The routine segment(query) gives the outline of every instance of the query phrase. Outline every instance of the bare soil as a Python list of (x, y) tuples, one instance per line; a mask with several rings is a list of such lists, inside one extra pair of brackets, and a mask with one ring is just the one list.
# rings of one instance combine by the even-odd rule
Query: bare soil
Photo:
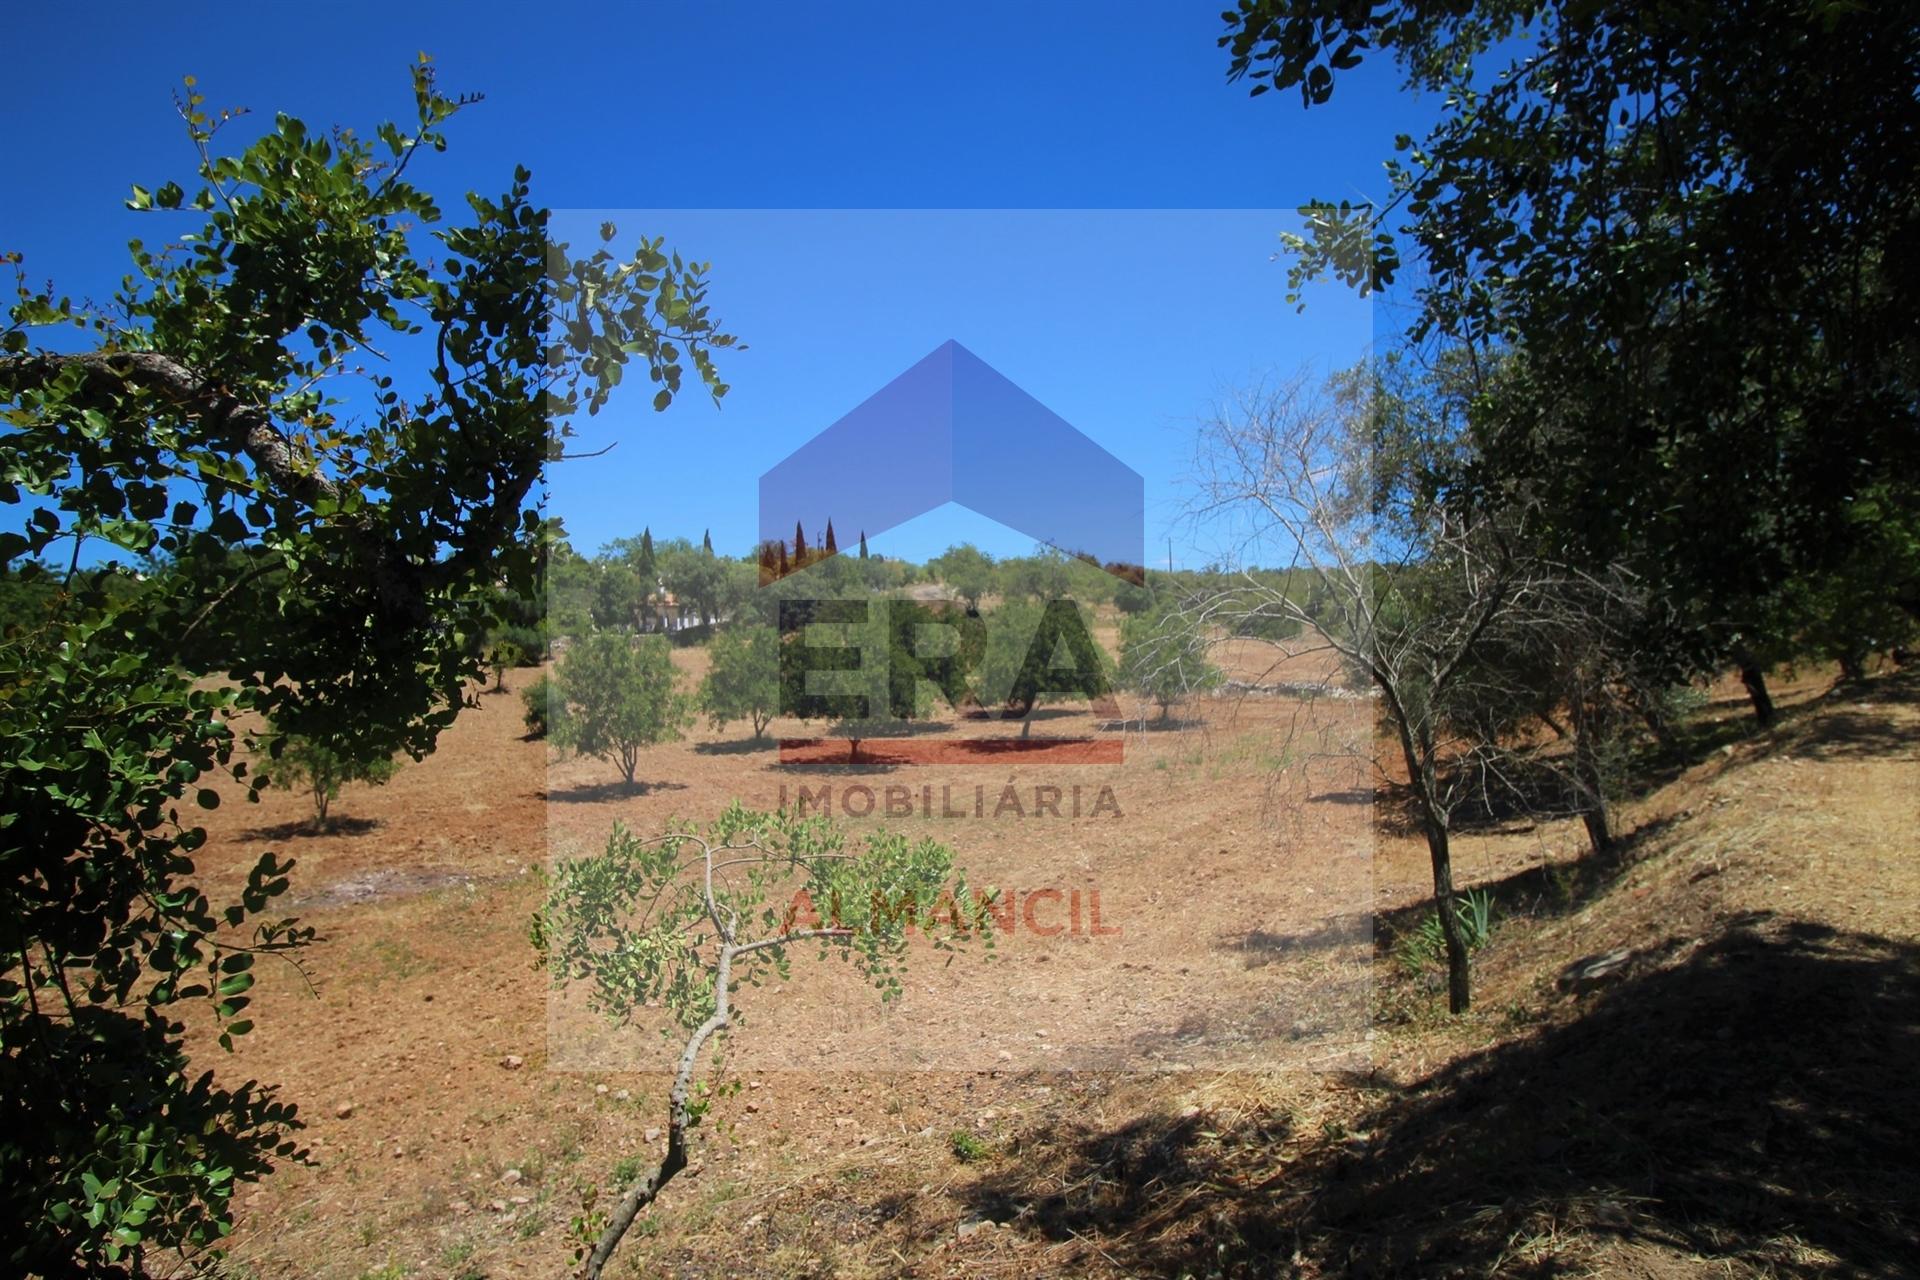
[[(324, 932), (299, 974), (262, 973), (256, 1030), (231, 1056), (201, 1044), (196, 1057), (228, 1077), (273, 1081), (301, 1109), (310, 1156), (245, 1191), (229, 1269), (258, 1277), (555, 1276), (567, 1271), (583, 1196), (612, 1197), (617, 1163), (658, 1152), (667, 1051), (655, 1037), (593, 1035), (535, 967), (526, 931), (549, 855), (592, 846), (616, 819), (640, 831), (830, 786), (857, 831), (884, 822), (951, 843), (975, 882), (1041, 896), (992, 957), (915, 965), (901, 1007), (887, 1014), (848, 972), (803, 956), (790, 984), (754, 990), (693, 1165), (627, 1239), (616, 1274), (693, 1276), (1332, 1275), (1907, 1275), (1920, 1267), (1911, 1232), (1920, 1002), (1915, 681), (1891, 676), (1845, 691), (1818, 672), (1784, 685), (1780, 727), (1753, 731), (1730, 685), (1693, 729), (1693, 754), (1624, 808), (1632, 839), (1616, 860), (1584, 859), (1577, 823), (1485, 827), (1460, 836), (1456, 877), (1494, 892), (1503, 920), (1477, 964), (1477, 1010), (1447, 1019), (1433, 974), (1408, 972), (1392, 953), (1429, 886), (1425, 848), (1372, 805), (1370, 703), (1262, 695), (1198, 700), (1164, 726), (1059, 709), (1032, 732), (1120, 738), (1119, 763), (787, 765), (738, 725), (649, 750), (633, 792), (602, 761), (557, 759), (521, 725), (522, 670), (460, 717), (432, 757), (336, 802), (337, 830), (308, 833), (305, 798), (278, 792), (249, 807), (236, 787), (211, 817), (203, 874), (229, 889), (264, 848), (296, 857), (297, 912)], [(1245, 654), (1233, 673), (1254, 683), (1337, 679), (1320, 657), (1301, 657), (1277, 676)], [(674, 658), (696, 680), (705, 654), (687, 648)], [(807, 726), (776, 721), (773, 736), (811, 737)], [(957, 720), (927, 734), (974, 734)], [(1103, 929), (1084, 915), (1097, 890)]]

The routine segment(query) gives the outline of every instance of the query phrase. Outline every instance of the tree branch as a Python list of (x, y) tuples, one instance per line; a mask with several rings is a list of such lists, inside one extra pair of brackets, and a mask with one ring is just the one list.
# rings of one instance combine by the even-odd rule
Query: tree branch
[(38, 353), (0, 358), (0, 390), (15, 398), (23, 391), (46, 387), (72, 368), (82, 370), (84, 391), (104, 396), (122, 388), (146, 389), (163, 395), (173, 407), (201, 421), (207, 427), (233, 441), (266, 480), (283, 493), (311, 505), (322, 499), (338, 499), (338, 488), (327, 476), (302, 466), (267, 410), (243, 402), (212, 380), (165, 354), (141, 351), (98, 351), (75, 354)]

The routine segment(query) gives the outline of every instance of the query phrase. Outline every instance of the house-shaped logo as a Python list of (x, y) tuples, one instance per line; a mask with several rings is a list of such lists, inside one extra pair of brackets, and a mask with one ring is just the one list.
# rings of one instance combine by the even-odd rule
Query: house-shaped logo
[(798, 523), (818, 530), (830, 518), (841, 537), (874, 536), (952, 502), (1061, 551), (1091, 560), (1137, 584), (1144, 564), (1144, 482), (1139, 474), (958, 343), (949, 340), (764, 474), (759, 484), (759, 528), (762, 545), (786, 541)]
[[(949, 340), (761, 476), (758, 496), (762, 585), (830, 557), (856, 537), (864, 541), (952, 502), (1138, 586), (1144, 583), (1144, 481), (1139, 474), (954, 340)], [(854, 746), (843, 755), (821, 739), (782, 741), (783, 763), (858, 761), (862, 739), (891, 763), (980, 763), (1039, 753), (1058, 763), (1107, 763), (1119, 760), (1120, 738), (1031, 734), (1038, 690), (1075, 693), (1115, 717), (1106, 668), (1079, 608), (1070, 600), (1048, 601), (1006, 702), (1023, 719), (1018, 739), (999, 733), (927, 743), (862, 724), (880, 717), (867, 695), (848, 693), (819, 698), (803, 692), (810, 674), (837, 676), (874, 665), (848, 647), (815, 650), (802, 638), (811, 623), (864, 623), (870, 617), (867, 600), (783, 602), (783, 707), (788, 714), (831, 717)], [(923, 604), (888, 604), (901, 629), (874, 658), (896, 669), (887, 705), (895, 718), (910, 716), (916, 681), (938, 666), (937, 684), (957, 709), (964, 704), (953, 658), (920, 667), (907, 638), (918, 616), (943, 622), (960, 636), (982, 637), (993, 615), (928, 614)], [(809, 651), (825, 655), (826, 667), (802, 672)], [(830, 531), (818, 546), (800, 532), (808, 528)], [(974, 719), (987, 713), (966, 703)]]

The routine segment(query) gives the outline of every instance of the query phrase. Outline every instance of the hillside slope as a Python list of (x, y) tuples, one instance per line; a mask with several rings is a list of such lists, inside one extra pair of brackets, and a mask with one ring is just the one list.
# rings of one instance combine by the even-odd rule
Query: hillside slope
[(986, 1110), (987, 1158), (942, 1169), (840, 1166), (758, 1205), (748, 1231), (667, 1227), (645, 1264), (679, 1273), (1174, 1276), (1920, 1275), (1911, 1207), (1920, 1200), (1920, 850), (1920, 682), (1901, 676), (1803, 701), (1771, 735), (1738, 737), (1632, 808), (1640, 832), (1616, 863), (1550, 865), (1490, 885), (1508, 915), (1480, 964), (1477, 1012), (1449, 1021), (1381, 949), (1377, 1069), (1364, 1079), (1149, 1078), (1029, 1083), (1009, 1115)]

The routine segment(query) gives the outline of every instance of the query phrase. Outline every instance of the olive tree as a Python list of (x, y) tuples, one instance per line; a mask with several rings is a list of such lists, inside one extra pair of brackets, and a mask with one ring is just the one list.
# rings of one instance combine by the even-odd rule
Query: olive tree
[[(498, 623), (499, 589), (531, 599), (540, 552), (537, 482), (582, 415), (600, 410), (627, 372), (643, 375), (664, 408), (691, 372), (714, 396), (724, 391), (709, 349), (729, 344), (709, 314), (704, 269), (643, 238), (629, 255), (596, 244), (578, 251), (553, 241), (523, 169), (494, 194), (464, 193), (448, 212), (413, 178), (467, 100), (442, 94), (425, 59), (414, 71), (412, 123), (335, 132), (280, 115), (244, 149), (222, 147), (221, 122), (189, 80), (180, 108), (196, 164), (191, 179), (133, 187), (127, 205), (156, 230), (131, 244), (132, 269), (109, 306), (79, 305), (29, 283), (17, 252), (15, 292), (0, 323), (1, 571), (52, 583), (46, 609), (0, 638), (0, 937), (0, 1210), (0, 1259), (9, 1273), (106, 1274), (139, 1270), (152, 1250), (214, 1248), (230, 1230), (232, 1191), (294, 1150), (295, 1112), (255, 1082), (218, 1085), (186, 1057), (184, 1016), (205, 1013), (224, 1045), (251, 1029), (247, 994), (258, 955), (287, 955), (311, 933), (270, 910), (292, 863), (265, 852), (234, 903), (216, 903), (195, 884), (193, 856), (207, 838), (194, 813), (219, 804), (222, 773), (250, 788), (243, 727), (263, 716), (282, 731), (351, 744), (362, 757), (429, 752), (483, 671), (478, 637)], [(121, 591), (121, 557), (167, 560), (177, 591)], [(211, 671), (183, 667), (200, 654), (220, 655)]]
[[(971, 897), (946, 845), (883, 831), (872, 832), (855, 848), (827, 818), (749, 812), (736, 803), (703, 831), (684, 824), (646, 840), (617, 825), (598, 854), (560, 860), (551, 873), (548, 896), (532, 924), (532, 939), (556, 986), (584, 984), (590, 1006), (615, 1024), (645, 1023), (648, 1010), (664, 1009), (669, 1019), (661, 1034), (678, 1045), (667, 1103), (667, 1148), (658, 1164), (638, 1175), (608, 1213), (589, 1209), (585, 1224), (594, 1238), (582, 1251), (588, 1280), (597, 1280), (636, 1217), (688, 1163), (690, 1134), (707, 1108), (696, 1094), (696, 1078), (716, 1037), (737, 1032), (747, 1012), (735, 1003), (735, 993), (773, 978), (788, 979), (794, 947), (815, 943), (821, 960), (833, 957), (851, 964), (874, 983), (883, 1001), (897, 998), (916, 927), (930, 949), (951, 951), (977, 940), (993, 946), (984, 897)], [(817, 905), (806, 921), (772, 901), (776, 889)]]
[(1173, 704), (1188, 696), (1220, 687), (1225, 675), (1209, 656), (1208, 638), (1190, 615), (1175, 607), (1156, 612), (1127, 616), (1122, 624), (1117, 684), (1159, 704), (1161, 720), (1168, 719)]
[(708, 645), (711, 666), (702, 683), (698, 697), (699, 704), (717, 730), (738, 718), (750, 721), (755, 739), (761, 739), (780, 706), (780, 637), (772, 627), (745, 624), (721, 630)]
[(977, 608), (982, 597), (994, 586), (995, 566), (992, 558), (968, 542), (949, 548), (940, 556), (929, 561), (926, 567), (929, 574), (942, 583), (966, 602), (969, 608)]
[(554, 670), (549, 738), (559, 747), (613, 762), (629, 788), (633, 787), (641, 750), (657, 743), (677, 739), (691, 716), (687, 698), (677, 691), (669, 641), (663, 636), (637, 636), (627, 631), (598, 631), (571, 646)]
[[(936, 610), (908, 599), (850, 594), (831, 599), (788, 603), (783, 623), (790, 633), (781, 641), (781, 709), (803, 720), (825, 719), (831, 734), (849, 741), (848, 763), (859, 763), (861, 742), (908, 734), (913, 720), (931, 714), (936, 692), (952, 698), (960, 686), (953, 678), (931, 684), (921, 678), (923, 665), (918, 646), (918, 626), (938, 620)], [(858, 565), (857, 560), (826, 562)]]
[(325, 831), (329, 826), (331, 805), (345, 785), (356, 782), (383, 785), (392, 778), (399, 766), (391, 756), (364, 757), (355, 752), (351, 743), (334, 743), (298, 735), (276, 735), (267, 742), (267, 758), (261, 762), (272, 783), (291, 790), (307, 790), (314, 806), (314, 830)]
[(1003, 706), (1007, 715), (1023, 718), (1023, 737), (1030, 734), (1033, 714), (1043, 701), (1084, 700), (1093, 706), (1110, 697), (1114, 684), (1113, 660), (1093, 638), (1089, 612), (1073, 599), (1054, 598), (1041, 605), (1025, 599), (1012, 599), (988, 613), (984, 622), (977, 695), (981, 706)]

